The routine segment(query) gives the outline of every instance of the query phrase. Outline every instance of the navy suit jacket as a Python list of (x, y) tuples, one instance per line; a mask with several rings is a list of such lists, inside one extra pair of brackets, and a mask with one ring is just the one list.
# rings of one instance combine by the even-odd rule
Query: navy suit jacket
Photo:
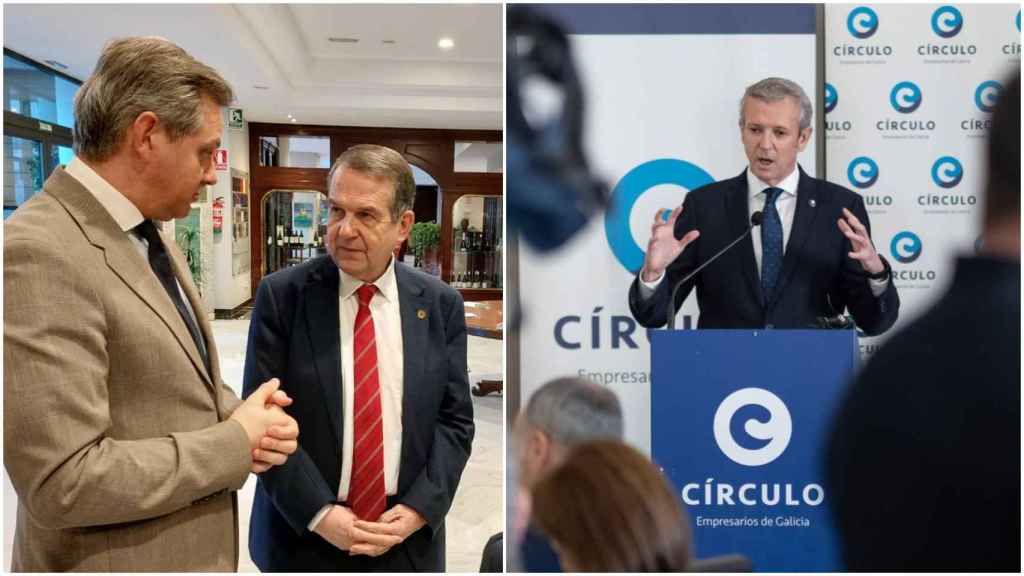
[[(797, 206), (773, 300), (764, 305), (752, 241), (747, 237), (679, 289), (674, 306), (677, 310), (695, 286), (700, 310), (698, 328), (812, 328), (817, 317), (830, 316), (849, 310), (860, 330), (869, 335), (877, 335), (891, 327), (898, 317), (899, 299), (895, 285), (891, 279), (885, 292), (877, 299), (871, 292), (869, 283), (859, 262), (848, 257), (852, 245), (837, 227), (843, 208), (847, 208), (870, 230), (870, 222), (861, 196), (840, 186), (807, 176), (801, 168), (797, 193)], [(666, 270), (666, 276), (648, 300), (641, 300), (639, 292), (639, 278), (635, 278), (629, 293), (630, 308), (635, 319), (644, 327), (659, 327), (664, 325), (673, 286), (711, 256), (741, 235), (750, 224), (748, 187), (745, 171), (738, 176), (693, 190), (686, 197), (675, 229), (677, 238), (694, 229), (700, 230), (700, 237), (689, 245)]]
[(465, 316), (461, 295), (442, 281), (396, 262), (395, 266), (404, 350), (402, 414), (402, 444), (397, 494), (388, 498), (387, 507), (402, 503), (419, 512), (428, 524), (380, 557), (350, 556), (306, 528), (321, 507), (337, 500), (342, 462), (342, 408), (339, 312), (339, 270), (327, 255), (267, 276), (258, 287), (245, 360), (244, 396), (251, 394), (261, 383), (275, 376), (294, 403), (285, 410), (297, 420), (300, 429), (299, 448), (284, 465), (272, 468), (259, 476), (250, 522), (249, 549), (255, 563), (263, 571), (445, 571), (444, 521), (471, 450), (474, 427), (467, 372)]

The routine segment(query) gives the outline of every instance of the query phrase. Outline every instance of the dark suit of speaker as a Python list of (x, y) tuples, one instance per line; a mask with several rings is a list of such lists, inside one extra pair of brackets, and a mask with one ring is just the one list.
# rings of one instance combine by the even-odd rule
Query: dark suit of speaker
[[(676, 310), (695, 286), (700, 309), (699, 328), (813, 328), (818, 317), (835, 315), (848, 308), (860, 330), (870, 335), (880, 334), (892, 326), (898, 316), (899, 298), (892, 280), (881, 297), (875, 297), (859, 262), (848, 257), (852, 245), (837, 227), (843, 208), (848, 208), (871, 231), (862, 197), (836, 184), (809, 177), (800, 169), (796, 209), (777, 284), (772, 300), (764, 304), (752, 241), (747, 237), (678, 290), (675, 305)], [(739, 176), (691, 191), (686, 197), (676, 230), (686, 233), (697, 228), (701, 233), (666, 270), (666, 276), (647, 300), (639, 295), (639, 279), (634, 279), (629, 295), (630, 308), (637, 321), (648, 328), (664, 325), (673, 286), (711, 256), (741, 235), (750, 224), (748, 184), (745, 170)]]
[(337, 500), (341, 472), (343, 416), (341, 381), (342, 374), (339, 321), (339, 270), (326, 255), (267, 276), (258, 287), (245, 364), (244, 391), (247, 396), (262, 382), (273, 377), (281, 378), (281, 388), (295, 401), (287, 410), (300, 425), (299, 449), (285, 463), (260, 475), (252, 511), (249, 538), (250, 554), (258, 567), (265, 571), (444, 571), (444, 521), (469, 455), (474, 428), (466, 362), (466, 332), (463, 302), (458, 292), (435, 278), (396, 262), (395, 275), (398, 287), (403, 343), (402, 445), (396, 495), (387, 497), (387, 509), (399, 502), (415, 509), (428, 524), (380, 557), (349, 556), (306, 528), (322, 507)]

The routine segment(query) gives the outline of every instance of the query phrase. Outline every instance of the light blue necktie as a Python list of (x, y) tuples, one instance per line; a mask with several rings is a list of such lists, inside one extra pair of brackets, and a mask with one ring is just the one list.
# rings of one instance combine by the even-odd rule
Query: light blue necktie
[(763, 210), (763, 221), (761, 227), (762, 256), (761, 263), (761, 286), (765, 307), (771, 301), (775, 289), (782, 264), (783, 252), (783, 232), (781, 220), (775, 204), (783, 189), (772, 187), (765, 190), (766, 198)]

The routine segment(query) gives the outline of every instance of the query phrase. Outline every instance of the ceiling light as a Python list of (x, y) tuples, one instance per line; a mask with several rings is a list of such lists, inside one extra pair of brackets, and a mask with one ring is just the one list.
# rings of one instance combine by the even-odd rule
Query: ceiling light
[(386, 39), (381, 41), (383, 45), (384, 44), (388, 44), (393, 45), (397, 43), (397, 41), (396, 40)]
[(291, 119), (294, 117), (291, 114), (287, 114), (288, 118)]
[(294, 122), (292, 123), (296, 122), (296, 119), (295, 118), (291, 118), (291, 122)]
[(454, 46), (454, 42), (451, 38), (446, 37), (439, 39), (438, 45), (441, 49), (446, 50), (451, 50)]
[(253, 88), (259, 90), (269, 90), (269, 86), (261, 85), (253, 85)]
[(329, 37), (328, 40), (329, 42), (346, 44), (353, 44), (359, 42), (359, 38), (343, 37)]
[(53, 67), (59, 68), (63, 70), (67, 70), (68, 66), (58, 61), (54, 60), (45, 60), (45, 63)]

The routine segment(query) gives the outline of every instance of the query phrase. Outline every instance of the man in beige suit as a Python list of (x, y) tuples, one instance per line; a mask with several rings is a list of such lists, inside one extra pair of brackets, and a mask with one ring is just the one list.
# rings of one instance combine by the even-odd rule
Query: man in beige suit
[(155, 222), (186, 216), (201, 186), (217, 182), (211, 156), (220, 144), (221, 108), (232, 100), (231, 87), (214, 71), (164, 39), (132, 38), (108, 43), (93, 74), (75, 96), (75, 161), (53, 172), (42, 191), (19, 208), (4, 224), (4, 463), (19, 498), (11, 568), (17, 571), (225, 571), (238, 569), (237, 495), (248, 475), (282, 463), (296, 449), (297, 425), (281, 408), (291, 402), (272, 379), (243, 403), (221, 380), (214, 338), (184, 260), (170, 237), (161, 237)]

